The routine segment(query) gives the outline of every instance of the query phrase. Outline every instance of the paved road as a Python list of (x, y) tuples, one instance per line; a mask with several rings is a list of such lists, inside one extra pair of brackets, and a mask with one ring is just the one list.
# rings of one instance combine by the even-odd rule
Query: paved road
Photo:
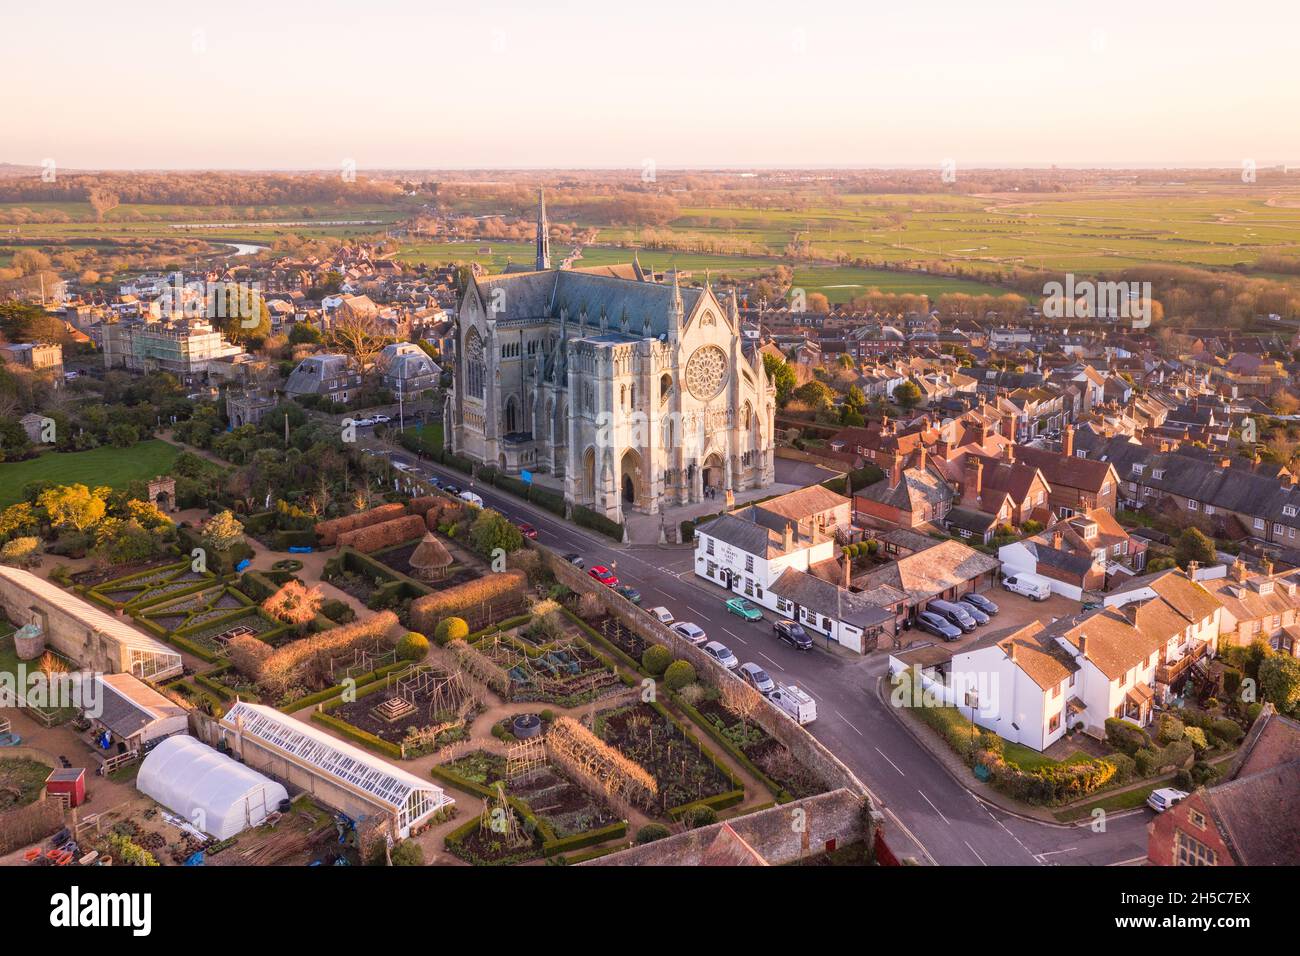
[[(933, 863), (944, 865), (1118, 864), (1145, 858), (1150, 810), (1109, 816), (1103, 833), (1088, 826), (1057, 826), (1015, 816), (984, 804), (953, 779), (946, 768), (912, 737), (877, 696), (876, 686), (886, 670), (885, 655), (877, 653), (863, 658), (819, 644), (812, 652), (799, 652), (773, 639), (770, 610), (762, 623), (748, 623), (724, 611), (725, 590), (693, 575), (693, 552), (679, 547), (624, 548), (495, 489), (476, 484), (471, 488), (491, 507), (539, 529), (539, 542), (561, 553), (580, 552), (589, 567), (599, 563), (614, 568), (620, 580), (640, 590), (644, 607), (666, 606), (678, 620), (694, 621), (713, 638), (727, 644), (741, 661), (760, 663), (780, 683), (795, 683), (816, 698), (819, 718), (808, 729), (865, 783), (894, 826), (905, 830)], [(464, 474), (418, 459), (406, 452), (393, 452), (390, 458), (468, 490), (470, 483)]]

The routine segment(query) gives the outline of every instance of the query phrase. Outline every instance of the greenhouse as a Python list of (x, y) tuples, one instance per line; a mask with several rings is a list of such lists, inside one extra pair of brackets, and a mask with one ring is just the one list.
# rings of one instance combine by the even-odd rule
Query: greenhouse
[(146, 756), (138, 772), (136, 788), (217, 840), (227, 839), (250, 827), (258, 825), (289, 797), (284, 786), (189, 736), (179, 735), (167, 738)]

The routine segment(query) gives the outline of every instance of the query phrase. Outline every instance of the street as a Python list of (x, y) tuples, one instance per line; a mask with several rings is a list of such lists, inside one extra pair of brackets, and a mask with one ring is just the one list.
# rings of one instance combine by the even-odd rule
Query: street
[(762, 622), (747, 622), (723, 609), (729, 592), (693, 574), (693, 550), (679, 546), (628, 548), (569, 524), (554, 515), (493, 488), (470, 482), (466, 475), (397, 450), (389, 459), (479, 494), (487, 505), (518, 521), (526, 521), (538, 530), (538, 542), (560, 553), (579, 553), (589, 568), (600, 563), (614, 570), (621, 582), (639, 589), (644, 607), (666, 606), (676, 620), (696, 622), (712, 639), (724, 642), (742, 662), (755, 661), (780, 683), (796, 684), (816, 699), (819, 718), (806, 728), (861, 779), (887, 817), (887, 835), (903, 834), (904, 840), (891, 840), (900, 856), (919, 856), (940, 865), (1106, 865), (1144, 860), (1147, 846), (1146, 826), (1154, 814), (1146, 809), (1108, 815), (1104, 832), (1094, 832), (1089, 826), (1055, 825), (1013, 815), (985, 804), (953, 779), (948, 770), (914, 739), (877, 695), (877, 684), (886, 671), (886, 655), (880, 652), (861, 658), (827, 648), (825, 639), (813, 633), (815, 648), (804, 653), (776, 640), (772, 630), (773, 613), (765, 608)]

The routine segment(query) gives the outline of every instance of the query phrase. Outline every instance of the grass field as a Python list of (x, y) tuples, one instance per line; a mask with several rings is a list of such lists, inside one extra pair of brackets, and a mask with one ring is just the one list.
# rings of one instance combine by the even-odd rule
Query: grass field
[(180, 450), (172, 445), (157, 439), (141, 442), (128, 449), (105, 447), (83, 452), (65, 453), (48, 452), (32, 460), (0, 464), (0, 507), (6, 507), (22, 500), (22, 488), (31, 481), (47, 480), (63, 484), (81, 483), (91, 487), (102, 486), (121, 488), (135, 480), (146, 480), (167, 472)]

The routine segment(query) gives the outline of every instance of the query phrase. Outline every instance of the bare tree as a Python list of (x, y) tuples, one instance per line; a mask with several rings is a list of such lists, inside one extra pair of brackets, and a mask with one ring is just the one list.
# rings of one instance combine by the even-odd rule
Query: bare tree
[(741, 721), (742, 727), (746, 727), (763, 704), (763, 699), (759, 693), (747, 684), (738, 679), (724, 678), (719, 689), (721, 703), (724, 708), (737, 716)]

